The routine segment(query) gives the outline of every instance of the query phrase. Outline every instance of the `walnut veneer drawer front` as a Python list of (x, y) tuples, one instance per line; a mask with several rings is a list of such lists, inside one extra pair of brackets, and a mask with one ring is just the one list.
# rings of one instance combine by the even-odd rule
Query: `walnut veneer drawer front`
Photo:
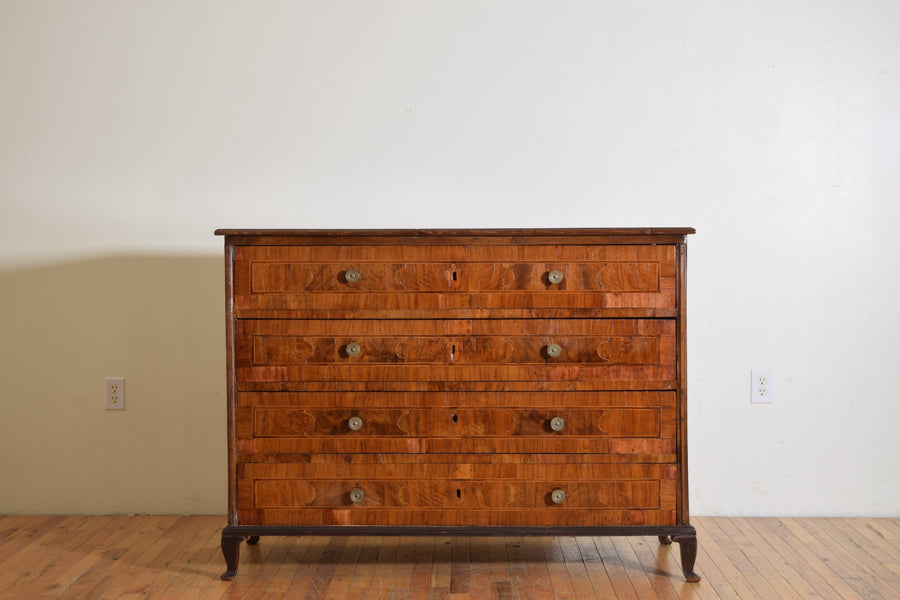
[(327, 317), (354, 316), (364, 318), (377, 311), (385, 318), (390, 310), (412, 317), (439, 313), (451, 315), (531, 316), (529, 310), (544, 314), (636, 314), (643, 312), (660, 316), (674, 316), (676, 307), (676, 245), (665, 245), (445, 246), (385, 246), (265, 246), (243, 247), (235, 251), (234, 293), (237, 316), (265, 318), (274, 316)]
[(673, 387), (676, 377), (675, 321), (671, 319), (487, 320), (458, 321), (392, 320), (386, 322), (341, 320), (239, 320), (235, 332), (235, 361), (239, 389), (252, 389), (255, 384), (277, 381), (288, 387), (291, 382), (330, 381), (567, 381), (596, 382), (599, 388), (620, 383), (645, 388)]
[(675, 409), (649, 409), (619, 408), (600, 410), (571, 409), (564, 407), (555, 410), (541, 409), (522, 410), (512, 409), (362, 409), (358, 410), (310, 409), (288, 407), (274, 408), (251, 409), (252, 414), (241, 414), (242, 420), (253, 422), (253, 429), (248, 432), (252, 438), (312, 436), (431, 436), (495, 436), (550, 435), (558, 437), (582, 436), (605, 437), (658, 437), (664, 428), (674, 440), (676, 417)]
[[(557, 504), (580, 508), (659, 508), (659, 480), (645, 480), (625, 482), (543, 481), (425, 480), (419, 479), (397, 480), (280, 480), (264, 479), (254, 481), (254, 508), (350, 507), (409, 508), (463, 508), (470, 510), (501, 508), (533, 509), (551, 507)], [(553, 495), (554, 491), (561, 490), (565, 487), (564, 494)]]
[(236, 573), (240, 540), (287, 534), (658, 535), (662, 543), (679, 542), (685, 576), (695, 581), (696, 531), (690, 526), (687, 499), (685, 356), (685, 237), (692, 229), (579, 229), (571, 230), (312, 231), (290, 230), (225, 230), (227, 302), (229, 522), (221, 534), (228, 579)]
[[(392, 525), (440, 524), (445, 526), (534, 525), (607, 525), (639, 522), (645, 525), (661, 525), (674, 518), (677, 481), (675, 469), (667, 465), (630, 465), (595, 464), (575, 469), (573, 465), (560, 465), (550, 468), (528, 464), (509, 464), (502, 468), (492, 464), (466, 464), (432, 463), (428, 477), (423, 477), (421, 467), (410, 465), (403, 468), (381, 464), (354, 468), (339, 464), (323, 463), (272, 468), (259, 464), (243, 467), (239, 475), (246, 483), (238, 500), (239, 515), (269, 524), (313, 525), (322, 524), (371, 525), (380, 521)], [(437, 455), (440, 460), (449, 461), (452, 457)]]

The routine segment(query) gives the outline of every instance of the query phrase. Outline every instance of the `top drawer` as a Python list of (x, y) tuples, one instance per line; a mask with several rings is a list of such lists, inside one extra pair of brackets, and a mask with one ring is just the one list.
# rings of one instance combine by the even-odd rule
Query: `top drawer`
[(496, 246), (413, 246), (391, 245), (353, 246), (236, 246), (234, 257), (234, 295), (237, 318), (371, 318), (484, 317), (675, 316), (677, 259), (674, 245)]

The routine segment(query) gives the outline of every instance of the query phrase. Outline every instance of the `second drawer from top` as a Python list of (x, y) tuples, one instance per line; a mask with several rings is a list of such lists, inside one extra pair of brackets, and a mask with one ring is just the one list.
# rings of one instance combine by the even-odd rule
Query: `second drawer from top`
[(235, 333), (235, 364), (239, 390), (264, 389), (253, 386), (278, 381), (282, 390), (293, 389), (290, 382), (333, 381), (361, 382), (404, 381), (571, 381), (613, 384), (623, 382), (635, 389), (668, 389), (676, 379), (675, 321), (670, 319), (535, 319), (515, 321), (477, 320), (238, 320)]

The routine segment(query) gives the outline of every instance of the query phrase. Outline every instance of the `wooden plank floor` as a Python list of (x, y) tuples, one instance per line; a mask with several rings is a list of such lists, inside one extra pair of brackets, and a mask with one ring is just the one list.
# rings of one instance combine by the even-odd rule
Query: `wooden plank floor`
[(323, 600), (404, 599), (632, 599), (675, 598), (765, 600), (795, 598), (852, 599), (900, 599), (900, 519), (774, 518), (694, 518), (700, 544), (696, 570), (704, 579), (695, 585), (682, 581), (677, 545), (660, 546), (655, 537), (496, 538), (348, 537), (263, 538), (257, 547), (243, 545), (239, 573), (232, 583), (218, 580), (225, 566), (218, 546), (223, 517), (169, 516), (0, 516), (0, 598), (75, 599), (319, 599)]

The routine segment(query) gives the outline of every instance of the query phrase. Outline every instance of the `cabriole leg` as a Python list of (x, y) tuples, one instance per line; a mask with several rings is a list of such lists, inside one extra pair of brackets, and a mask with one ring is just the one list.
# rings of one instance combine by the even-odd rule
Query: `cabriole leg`
[(681, 557), (682, 567), (685, 578), (688, 582), (696, 582), (700, 581), (700, 577), (693, 571), (697, 553), (697, 542), (696, 535), (678, 535), (671, 538), (679, 544)]
[(227, 535), (223, 532), (221, 540), (221, 546), (226, 564), (226, 570), (221, 576), (221, 580), (232, 580), (236, 574), (239, 560), (239, 554), (240, 544), (245, 537), (239, 536)]

